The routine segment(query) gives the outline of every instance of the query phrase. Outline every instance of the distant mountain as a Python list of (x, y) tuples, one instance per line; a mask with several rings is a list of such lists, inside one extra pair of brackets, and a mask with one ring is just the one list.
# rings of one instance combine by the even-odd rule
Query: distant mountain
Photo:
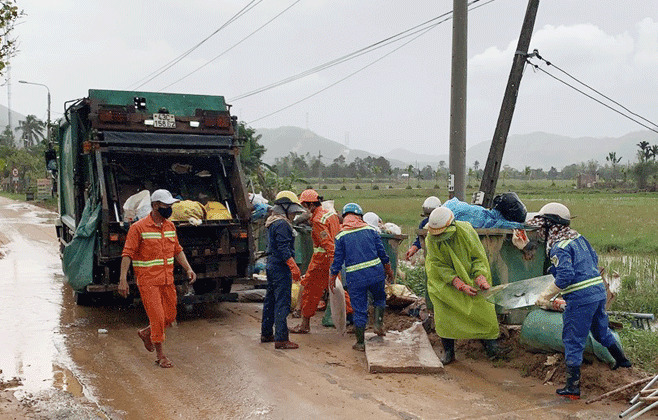
[[(8, 124), (8, 108), (5, 106), (0, 104), (0, 132), (4, 131), (5, 128)], [(12, 120), (12, 125), (14, 129), (18, 126), (18, 121), (26, 120), (24, 115), (14, 111), (11, 112)], [(16, 137), (18, 138), (20, 133), (14, 132)]]
[[(608, 137), (601, 138), (587, 137), (574, 138), (541, 132), (510, 136), (507, 141), (502, 164), (521, 170), (526, 166), (548, 170), (553, 167), (559, 170), (571, 164), (595, 160), (603, 166), (606, 162), (605, 158), (611, 152), (622, 158), (622, 163), (635, 161), (639, 142), (644, 140), (652, 144), (658, 144), (658, 134), (647, 130), (630, 133), (618, 138)], [(339, 143), (319, 136), (311, 131), (296, 127), (282, 127), (275, 129), (257, 129), (256, 133), (262, 135), (261, 144), (267, 148), (264, 158), (265, 163), (273, 163), (276, 158), (284, 157), (292, 152), (302, 155), (309, 154), (316, 157), (321, 152), (323, 164), (331, 164), (334, 159), (342, 154), (348, 163), (357, 157), (364, 158), (368, 156), (378, 157), (379, 155), (356, 149), (350, 149)], [(448, 155), (429, 155), (398, 148), (382, 155), (389, 160), (392, 166), (404, 168), (410, 165), (421, 168), (428, 165), (436, 168), (441, 160), (448, 166)], [(471, 168), (477, 159), (481, 169), (485, 166), (491, 142), (487, 141), (475, 145), (467, 149), (466, 166)]]
[[(348, 164), (358, 157), (362, 159), (368, 156), (379, 157), (380, 155), (356, 149), (351, 149), (339, 143), (317, 135), (311, 131), (297, 127), (293, 127), (287, 126), (274, 129), (257, 129), (256, 134), (262, 136), (260, 142), (267, 150), (263, 157), (264, 163), (273, 164), (276, 158), (282, 158), (293, 152), (299, 155), (305, 155), (308, 153), (313, 156), (321, 155), (322, 162), (326, 165), (330, 165), (334, 159), (343, 154)], [(392, 166), (404, 166), (404, 162), (397, 160), (393, 161), (387, 158), (391, 163)]]

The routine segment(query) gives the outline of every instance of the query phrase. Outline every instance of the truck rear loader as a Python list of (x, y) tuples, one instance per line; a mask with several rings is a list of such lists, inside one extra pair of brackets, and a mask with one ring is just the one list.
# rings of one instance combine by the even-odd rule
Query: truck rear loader
[[(240, 160), (240, 145), (236, 135), (238, 118), (230, 116), (230, 107), (221, 96), (98, 90), (90, 90), (87, 98), (69, 102), (58, 135), (59, 169), (58, 173), (59, 217), (56, 226), (66, 279), (73, 289), (78, 303), (83, 304), (96, 294), (107, 294), (116, 290), (118, 284), (122, 251), (127, 232), (135, 216), (123, 206), (130, 197), (163, 188), (187, 203), (197, 204), (205, 214), (207, 208), (222, 208), (219, 217), (197, 217), (175, 221), (178, 238), (191, 265), (197, 274), (197, 280), (191, 288), (180, 266), (176, 265), (174, 274), (180, 303), (216, 302), (225, 299), (235, 281), (247, 278), (252, 261), (253, 237), (250, 225), (250, 210)], [(128, 277), (132, 292), (136, 292), (132, 269)]]

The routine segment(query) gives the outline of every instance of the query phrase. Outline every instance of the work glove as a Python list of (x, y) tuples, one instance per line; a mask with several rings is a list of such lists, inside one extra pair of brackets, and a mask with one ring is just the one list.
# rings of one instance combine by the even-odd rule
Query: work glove
[(294, 258), (290, 257), (286, 262), (286, 263), (290, 269), (293, 281), (296, 282), (300, 281), (301, 277), (301, 273), (299, 268), (297, 264), (294, 259)]
[(386, 264), (385, 263), (384, 267), (386, 278), (386, 283), (391, 284), (395, 276), (391, 266), (390, 262)]
[(330, 274), (328, 284), (329, 290), (332, 294), (334, 290), (336, 286), (336, 284), (337, 274)]
[(478, 275), (480, 276), (476, 277), (474, 281), (477, 286), (482, 290), (487, 290), (491, 287), (487, 281), (486, 277), (483, 275)]
[(462, 281), (459, 277), (455, 277), (452, 282), (452, 285), (458, 290), (464, 293), (469, 296), (476, 296), (477, 294), (477, 290), (471, 286), (468, 285)]
[[(535, 303), (535, 305), (540, 307), (544, 309), (553, 309), (553, 304), (551, 301), (557, 294), (561, 292), (561, 289), (556, 286), (555, 283), (551, 283), (541, 294)], [(558, 299), (563, 302), (565, 302), (561, 299)]]
[(405, 258), (407, 261), (410, 260), (413, 255), (417, 252), (419, 248), (417, 246), (413, 245), (408, 249), (408, 250), (406, 253)]

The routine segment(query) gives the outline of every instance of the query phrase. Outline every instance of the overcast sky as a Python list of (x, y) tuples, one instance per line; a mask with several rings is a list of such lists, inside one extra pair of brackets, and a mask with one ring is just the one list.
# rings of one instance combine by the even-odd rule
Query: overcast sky
[[(255, 128), (306, 127), (324, 137), (378, 154), (400, 147), (437, 155), (449, 151), (451, 20), (440, 24), (401, 48), (410, 38), (298, 80), (240, 100), (231, 99), (352, 53), (452, 10), (452, 0), (264, 0), (224, 28), (166, 72), (144, 85), (139, 90), (224, 95), (233, 106), (232, 112)], [(108, 2), (89, 0), (18, 0), (26, 15), (15, 29), (20, 49), (11, 66), (11, 109), (46, 119), (46, 89), (17, 83), (19, 79), (46, 84), (52, 92), (52, 119), (61, 118), (64, 101), (86, 96), (89, 88), (131, 90), (144, 78), (212, 34), (248, 4), (250, 0), (198, 0), (172, 1), (115, 0)], [(658, 6), (655, 0), (541, 0), (530, 49), (536, 49), (546, 59), (645, 118), (658, 123)], [(527, 4), (526, 0), (495, 0), (468, 13), (468, 59), (467, 142), (469, 147), (492, 137)], [(644, 128), (607, 109), (545, 75), (526, 68), (510, 134), (540, 131), (570, 136), (618, 136)], [(8, 105), (7, 85), (0, 91), (0, 103)], [(309, 99), (266, 118), (261, 118), (314, 94)], [(249, 35), (280, 13), (284, 12), (253, 35)], [(568, 78), (552, 70), (557, 77)]]

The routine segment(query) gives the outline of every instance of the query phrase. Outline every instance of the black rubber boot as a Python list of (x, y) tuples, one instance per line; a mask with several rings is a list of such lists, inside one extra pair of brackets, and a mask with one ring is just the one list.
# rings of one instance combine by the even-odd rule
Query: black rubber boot
[(356, 343), (351, 347), (355, 350), (364, 352), (365, 350), (365, 345), (364, 341), (365, 337), (365, 328), (361, 328), (357, 327), (355, 329)]
[(566, 375), (566, 386), (563, 388), (555, 390), (557, 394), (568, 398), (574, 400), (580, 399), (580, 366), (567, 366)]
[(444, 354), (441, 358), (442, 365), (447, 365), (451, 363), (455, 360), (454, 343), (454, 339), (445, 338), (441, 338), (441, 342), (444, 350)]
[(386, 332), (384, 328), (383, 320), (385, 309), (385, 307), (374, 307), (374, 324), (373, 329), (375, 333), (379, 336), (385, 336)]
[(632, 367), (632, 363), (627, 359), (620, 345), (615, 341), (611, 346), (607, 347), (608, 350), (615, 360), (615, 363), (611, 370), (614, 370), (619, 367), (628, 368)]
[(504, 358), (511, 350), (511, 348), (500, 346), (497, 340), (493, 339), (484, 339), (481, 340), (484, 347), (486, 356), (491, 360), (496, 360)]

